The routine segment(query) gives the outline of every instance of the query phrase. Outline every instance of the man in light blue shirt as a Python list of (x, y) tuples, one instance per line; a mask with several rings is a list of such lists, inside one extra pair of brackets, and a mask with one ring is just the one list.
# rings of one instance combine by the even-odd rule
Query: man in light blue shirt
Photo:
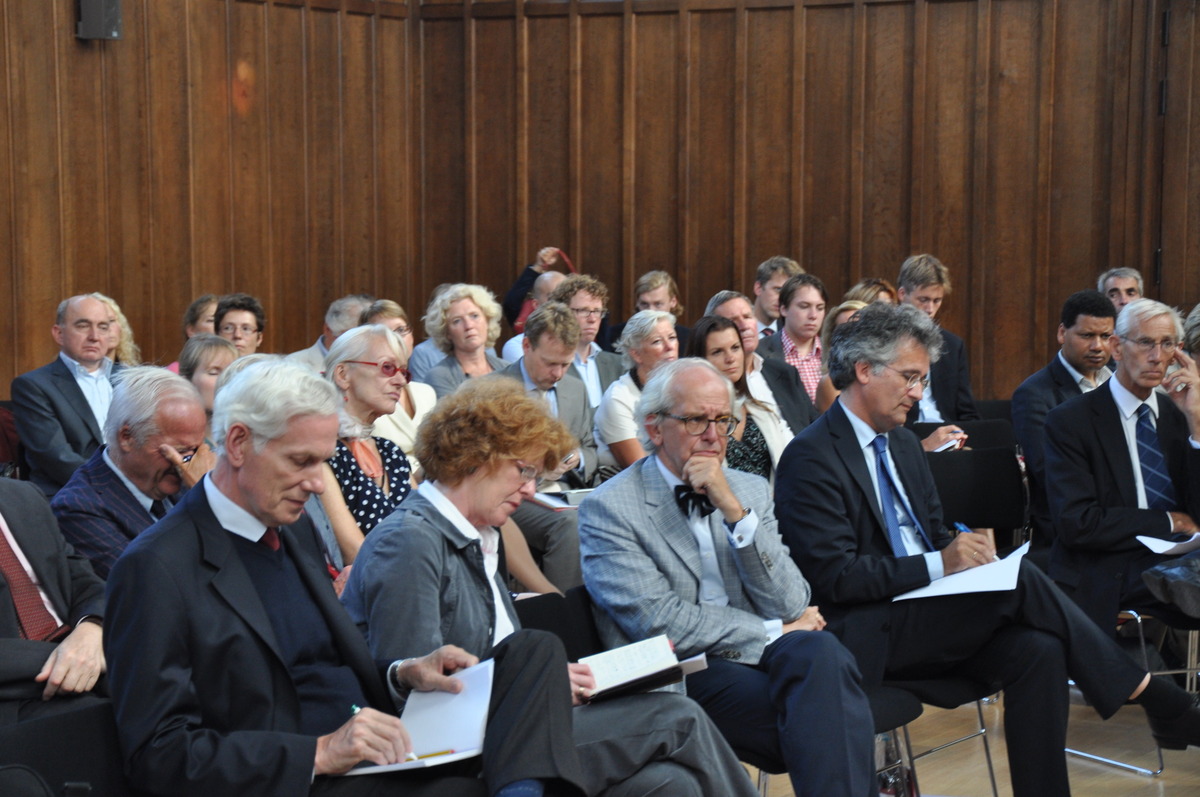
[(13, 381), (11, 391), (17, 428), (31, 468), (30, 478), (48, 497), (53, 495), (104, 441), (102, 430), (112, 398), (113, 387), (111, 379), (118, 367), (105, 356), (111, 317), (105, 305), (91, 296), (79, 295), (65, 300), (59, 305), (52, 335), (60, 350), (60, 355), (47, 365), (19, 376)]

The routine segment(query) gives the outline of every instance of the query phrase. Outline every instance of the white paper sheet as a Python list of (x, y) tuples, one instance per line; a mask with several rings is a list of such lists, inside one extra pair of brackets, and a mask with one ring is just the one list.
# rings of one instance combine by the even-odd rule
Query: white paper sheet
[(1187, 553), (1200, 548), (1200, 533), (1196, 533), (1189, 538), (1181, 542), (1140, 535), (1135, 538), (1152, 551), (1159, 554), (1175, 555)]
[(438, 691), (426, 692), (413, 691), (409, 697), (401, 717), (410, 735), (418, 760), (388, 765), (356, 767), (345, 775), (359, 775), (428, 767), (479, 755), (482, 749), (494, 674), (494, 660), (488, 659), (454, 675), (464, 683), (464, 689), (456, 694)]
[(893, 601), (990, 591), (1005, 591), (1015, 589), (1020, 562), (1029, 549), (1029, 543), (1025, 543), (1004, 559), (955, 573), (937, 580), (926, 586), (895, 596)]

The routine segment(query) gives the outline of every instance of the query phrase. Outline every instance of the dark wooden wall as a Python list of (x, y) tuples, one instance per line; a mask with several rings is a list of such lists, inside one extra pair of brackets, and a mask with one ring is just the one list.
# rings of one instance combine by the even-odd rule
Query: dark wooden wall
[[(48, 328), (60, 297), (100, 289), (121, 302), (147, 355), (165, 363), (179, 351), (179, 314), (195, 294), (236, 289), (257, 294), (268, 308), (267, 347), (288, 351), (310, 344), (329, 300), (352, 290), (396, 298), (418, 315), (431, 287), (448, 280), (477, 280), (501, 292), (541, 245), (558, 244), (613, 289), (616, 316), (629, 310), (631, 283), (644, 270), (666, 267), (679, 278), (691, 318), (719, 288), (750, 290), (754, 265), (772, 254), (789, 253), (825, 279), (835, 297), (862, 276), (893, 276), (912, 251), (932, 251), (952, 267), (955, 285), (943, 322), (968, 338), (977, 392), (1000, 398), (1049, 358), (1061, 299), (1115, 264), (1153, 269), (1155, 250), (1163, 248), (1161, 295), (1180, 305), (1200, 300), (1200, 205), (1200, 89), (1195, 0), (541, 0), (462, 3), (370, 0), (123, 0), (124, 39), (84, 43), (73, 38), (75, 0), (5, 0), (0, 22), (0, 284), (12, 287), (0, 321), (0, 384), (53, 356)], [(1159, 116), (1160, 80), (1166, 75), (1169, 112)], [(1163, 11), (1170, 7), (1170, 47), (1162, 47)]]

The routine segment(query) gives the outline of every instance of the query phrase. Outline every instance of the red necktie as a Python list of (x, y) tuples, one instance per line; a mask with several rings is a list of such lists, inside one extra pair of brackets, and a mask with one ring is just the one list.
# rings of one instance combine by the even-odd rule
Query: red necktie
[(274, 551), (278, 551), (280, 547), (280, 540), (276, 529), (272, 527), (268, 527), (259, 542)]
[(60, 627), (43, 603), (38, 589), (19, 560), (4, 534), (0, 534), (0, 569), (8, 585), (21, 629), (22, 638), (36, 640), (48, 640), (56, 636)]

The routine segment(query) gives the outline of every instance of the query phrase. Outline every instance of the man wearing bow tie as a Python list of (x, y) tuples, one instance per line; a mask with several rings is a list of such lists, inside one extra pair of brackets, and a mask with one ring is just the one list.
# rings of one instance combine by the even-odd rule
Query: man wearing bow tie
[(706, 361), (688, 358), (658, 367), (644, 388), (637, 413), (645, 421), (638, 437), (650, 455), (599, 487), (581, 506), (579, 520), (584, 579), (591, 596), (604, 611), (598, 619), (602, 637), (609, 646), (666, 633), (680, 658), (707, 653), (709, 668), (686, 678), (686, 692), (702, 705), (742, 759), (788, 770), (796, 795), (867, 795), (873, 788), (873, 722), (854, 659), (836, 639), (822, 630), (824, 621), (816, 607), (808, 606), (809, 586), (781, 542), (766, 480), (723, 467), (727, 438), (734, 426), (732, 385)]

